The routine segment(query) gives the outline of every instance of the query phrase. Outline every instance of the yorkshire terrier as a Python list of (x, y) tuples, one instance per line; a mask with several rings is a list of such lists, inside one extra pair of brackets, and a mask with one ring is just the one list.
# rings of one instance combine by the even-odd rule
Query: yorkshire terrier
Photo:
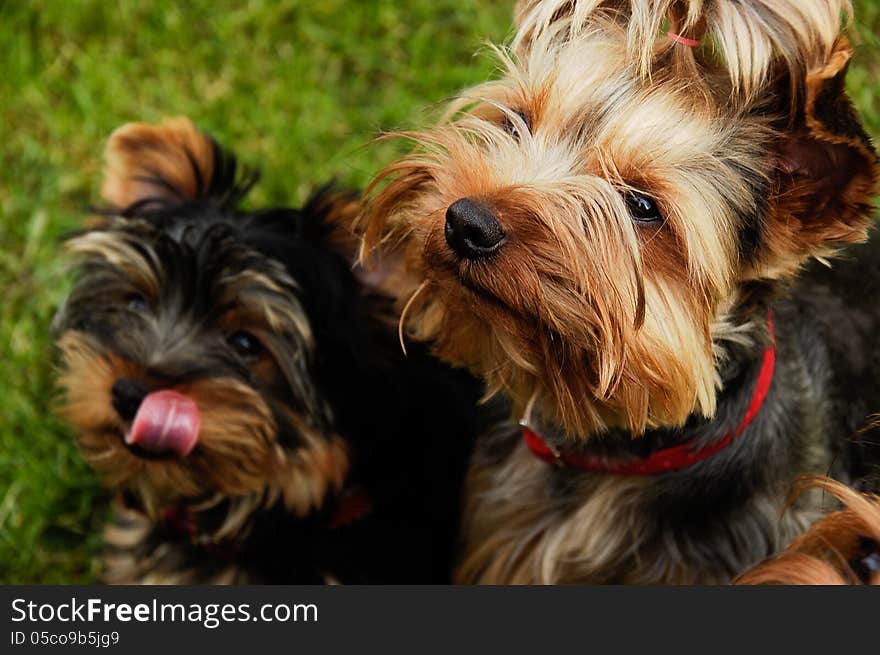
[(810, 487), (817, 487), (847, 507), (821, 518), (804, 534), (795, 539), (783, 552), (737, 578), (736, 584), (748, 585), (880, 585), (880, 496), (869, 494), (861, 494), (836, 481), (821, 477), (802, 480), (796, 493)]
[(109, 141), (102, 195), (108, 206), (89, 228), (68, 241), (69, 250), (81, 261), (78, 280), (54, 323), (61, 354), (62, 413), (76, 429), (81, 453), (121, 497), (115, 518), (107, 529), (103, 579), (115, 583), (443, 582), (449, 579), (465, 462), (472, 444), (479, 383), (463, 372), (455, 372), (413, 349), (403, 358), (387, 305), (352, 268), (357, 243), (350, 230), (358, 197), (328, 190), (317, 193), (302, 210), (279, 208), (245, 211), (238, 208), (256, 175), (237, 172), (236, 159), (183, 118), (157, 125), (129, 124), (116, 131)]
[(852, 11), (848, 0), (527, 0), (515, 7), (516, 32), (510, 49), (497, 48), (504, 76), (464, 92), (437, 127), (411, 134), (417, 151), (389, 166), (375, 181), (361, 221), (364, 262), (379, 244), (402, 262), (394, 290), (403, 306), (400, 320), (414, 339), (431, 342), (438, 357), (473, 371), (512, 401), (513, 417), (482, 437), (468, 475), (458, 581), (472, 583), (724, 583), (786, 544), (823, 513), (815, 495), (806, 494), (779, 520), (787, 486), (800, 474), (826, 472), (844, 481), (859, 482), (872, 464), (865, 442), (849, 438), (880, 405), (880, 387), (876, 383), (880, 313), (871, 298), (880, 288), (880, 254), (874, 245), (854, 247), (841, 267), (827, 268), (828, 258), (842, 245), (866, 241), (877, 177), (876, 154), (845, 92), (844, 79), (852, 50), (842, 31)]

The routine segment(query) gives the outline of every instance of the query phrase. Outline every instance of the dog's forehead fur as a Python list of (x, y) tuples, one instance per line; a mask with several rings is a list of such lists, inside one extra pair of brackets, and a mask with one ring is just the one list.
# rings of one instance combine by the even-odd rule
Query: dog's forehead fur
[(626, 50), (623, 45), (609, 40), (581, 38), (544, 51), (539, 51), (520, 59), (502, 53), (507, 69), (505, 78), (467, 92), (465, 98), (485, 98), (506, 108), (526, 115), (533, 138), (529, 144), (551, 146), (559, 145), (581, 157), (597, 149), (613, 149), (622, 155), (636, 159), (635, 164), (686, 164), (703, 153), (712, 152), (729, 138), (730, 127), (718, 119), (730, 118), (676, 80), (660, 78), (650, 81), (640, 80), (633, 67), (619, 56)]
[(99, 275), (109, 282), (115, 275), (117, 285), (127, 285), (148, 297), (159, 314), (172, 321), (185, 317), (209, 329), (231, 311), (236, 313), (238, 317), (279, 335), (287, 335), (292, 341), (310, 349), (313, 341), (311, 330), (298, 296), (299, 288), (281, 263), (267, 256), (246, 242), (237, 223), (219, 218), (192, 220), (185, 218), (166, 221), (161, 228), (144, 219), (111, 217), (104, 227), (94, 229), (76, 237), (68, 243), (68, 250), (82, 258), (85, 288)]
[[(688, 247), (681, 254), (710, 252), (731, 262), (738, 255), (732, 233), (737, 227), (737, 215), (756, 212), (755, 198), (764, 188), (767, 163), (766, 147), (771, 137), (766, 121), (739, 110), (725, 111), (678, 79), (661, 76), (648, 80), (639, 77), (637, 67), (626, 58), (625, 35), (594, 32), (560, 42), (547, 38), (547, 43), (520, 58), (500, 52), (507, 76), (467, 92), (461, 102), (479, 98), (483, 102), (453, 125), (482, 135), (480, 156), (495, 185), (547, 185), (576, 182), (578, 175), (604, 178), (619, 188), (632, 188), (661, 200), (673, 215), (706, 217), (698, 221), (671, 219)], [(515, 139), (492, 127), (507, 117), (518, 134)], [(726, 273), (720, 272), (714, 282), (724, 287)]]

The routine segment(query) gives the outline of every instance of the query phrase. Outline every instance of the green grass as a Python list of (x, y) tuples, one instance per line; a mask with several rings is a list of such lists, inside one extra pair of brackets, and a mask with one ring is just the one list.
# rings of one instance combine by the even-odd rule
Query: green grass
[[(333, 176), (346, 184), (363, 185), (380, 166), (394, 158), (398, 144), (369, 144), (380, 131), (425, 122), (425, 107), (493, 74), (491, 58), (474, 56), (486, 39), (501, 40), (508, 34), (512, 1), (474, 0), (321, 1), (177, 2), (35, 1), (0, 3), (0, 375), (0, 582), (41, 583), (92, 581), (107, 498), (74, 451), (70, 432), (53, 415), (53, 354), (47, 330), (54, 311), (70, 286), (58, 245), (63, 234), (78, 225), (90, 203), (96, 203), (103, 143), (111, 131), (124, 122), (185, 114), (264, 170), (264, 177), (251, 199), (252, 204), (301, 202), (310, 188)], [(873, 134), (880, 134), (880, 0), (859, 2), (859, 50), (850, 88)]]

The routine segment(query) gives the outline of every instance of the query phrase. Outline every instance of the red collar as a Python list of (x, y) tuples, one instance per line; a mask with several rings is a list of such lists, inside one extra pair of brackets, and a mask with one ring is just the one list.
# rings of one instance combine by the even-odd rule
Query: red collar
[(652, 475), (684, 469), (708, 458), (725, 448), (748, 427), (762, 406), (772, 381), (775, 364), (775, 334), (771, 309), (768, 313), (768, 327), (772, 341), (764, 351), (761, 367), (751, 401), (739, 426), (719, 440), (700, 448), (693, 448), (694, 440), (656, 451), (645, 459), (617, 461), (602, 456), (589, 454), (577, 454), (562, 452), (548, 444), (539, 434), (523, 423), (523, 438), (530, 451), (538, 458), (549, 463), (593, 472), (620, 475)]
[(343, 493), (335, 512), (328, 525), (329, 529), (334, 529), (346, 526), (359, 521), (363, 519), (372, 512), (373, 504), (369, 494), (362, 487), (354, 487)]

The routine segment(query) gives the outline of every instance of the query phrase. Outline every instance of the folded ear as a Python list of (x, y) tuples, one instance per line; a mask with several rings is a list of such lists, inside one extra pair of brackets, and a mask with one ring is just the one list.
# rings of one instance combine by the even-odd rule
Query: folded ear
[(212, 200), (231, 206), (244, 195), (255, 179), (252, 175), (241, 181), (236, 181), (236, 162), (234, 156), (223, 151), (210, 136), (200, 131), (186, 117), (178, 117), (156, 125), (141, 123), (129, 123), (117, 129), (110, 137), (105, 154), (106, 163), (102, 191), (103, 198), (116, 211), (133, 213)]
[(304, 219), (307, 223), (307, 228), (319, 239), (352, 264), (356, 259), (361, 241), (354, 231), (354, 224), (360, 210), (360, 196), (357, 192), (337, 190), (328, 185), (319, 189), (309, 198), (303, 210)]
[(385, 287), (389, 274), (388, 268), (379, 263), (379, 254), (368, 267), (360, 258), (361, 238), (356, 231), (355, 225), (361, 211), (361, 198), (357, 192), (335, 190), (327, 186), (316, 191), (307, 202), (303, 210), (304, 219), (308, 222), (308, 227), (320, 241), (347, 261), (352, 271), (365, 293), (384, 295), (390, 295)]
[(775, 187), (766, 228), (766, 242), (771, 252), (768, 261), (787, 268), (798, 264), (807, 257), (826, 254), (837, 244), (866, 240), (872, 212), (871, 198), (877, 187), (877, 155), (845, 90), (845, 76), (852, 50), (846, 38), (840, 38), (826, 63), (809, 71), (789, 127), (785, 129), (772, 155), (773, 177)]

